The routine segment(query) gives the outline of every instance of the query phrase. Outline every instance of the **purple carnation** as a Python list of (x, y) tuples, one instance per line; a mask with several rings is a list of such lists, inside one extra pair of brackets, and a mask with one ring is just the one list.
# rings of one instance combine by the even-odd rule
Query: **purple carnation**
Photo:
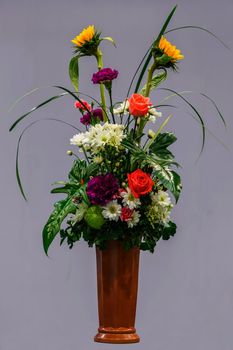
[(95, 122), (98, 119), (102, 121), (103, 121), (103, 112), (101, 108), (95, 108), (97, 109), (93, 109), (89, 114), (89, 112), (84, 114), (80, 119), (80, 122), (85, 125), (87, 126), (91, 124), (91, 120), (93, 117)]
[(104, 68), (98, 71), (98, 72), (93, 74), (92, 81), (94, 84), (98, 84), (103, 83), (108, 81), (112, 81), (113, 79), (117, 78), (118, 74), (118, 71), (114, 69), (108, 68)]
[(118, 181), (114, 176), (113, 174), (109, 173), (108, 174), (95, 176), (88, 182), (86, 191), (89, 198), (92, 204), (97, 205), (103, 206), (105, 205), (113, 199), (114, 195), (116, 195), (119, 189), (119, 185)]

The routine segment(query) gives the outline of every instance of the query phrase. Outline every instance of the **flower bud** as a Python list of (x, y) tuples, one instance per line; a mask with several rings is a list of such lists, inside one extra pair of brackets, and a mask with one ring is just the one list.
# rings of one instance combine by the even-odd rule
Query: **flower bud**
[(69, 149), (66, 153), (68, 154), (66, 155), (72, 156), (73, 154), (74, 153), (70, 150)]
[(155, 136), (155, 132), (154, 134), (153, 130), (149, 129), (148, 134), (148, 138), (149, 138), (153, 139)]

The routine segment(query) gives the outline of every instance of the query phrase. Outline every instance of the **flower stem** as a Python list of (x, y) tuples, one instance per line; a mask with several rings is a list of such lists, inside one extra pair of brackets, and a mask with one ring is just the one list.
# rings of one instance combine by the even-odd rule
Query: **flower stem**
[[(100, 87), (101, 105), (103, 110), (103, 114), (104, 120), (105, 122), (109, 121), (109, 119), (107, 113), (106, 102), (105, 95), (104, 84), (102, 83), (101, 82)], [(98, 65), (98, 68), (99, 70), (103, 68), (103, 55), (100, 49), (98, 48), (96, 53), (96, 57)]]
[[(155, 60), (148, 70), (147, 80), (146, 85), (145, 97), (149, 97), (150, 92), (151, 88), (151, 83), (153, 76), (153, 74), (156, 68), (156, 63)], [(137, 133), (138, 138), (140, 139), (141, 134), (142, 135), (144, 127), (145, 127), (147, 120), (145, 118), (141, 118), (138, 126)]]

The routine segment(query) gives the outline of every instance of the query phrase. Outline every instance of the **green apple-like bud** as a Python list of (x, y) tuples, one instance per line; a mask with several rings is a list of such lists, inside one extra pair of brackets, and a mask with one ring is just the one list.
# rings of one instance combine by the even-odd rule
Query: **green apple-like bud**
[(84, 217), (85, 220), (89, 226), (95, 229), (100, 229), (103, 225), (105, 222), (104, 218), (103, 217), (101, 208), (98, 206), (95, 205), (88, 208)]

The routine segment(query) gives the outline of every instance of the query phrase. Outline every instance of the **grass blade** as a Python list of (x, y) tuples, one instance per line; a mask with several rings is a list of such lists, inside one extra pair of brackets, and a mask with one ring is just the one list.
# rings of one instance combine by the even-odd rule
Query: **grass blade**
[(52, 101), (64, 96), (65, 95), (67, 95), (67, 93), (63, 93), (58, 95), (57, 95), (50, 98), (44, 101), (37, 106), (32, 108), (30, 111), (24, 114), (13, 123), (10, 128), (9, 131), (11, 131), (15, 128), (18, 123), (22, 121), (22, 120), (33, 112), (45, 105)]
[(205, 142), (205, 125), (204, 121), (202, 117), (195, 107), (186, 99), (179, 93), (174, 90), (166, 88), (160, 88), (160, 90), (168, 91), (176, 95), (182, 99), (187, 104), (188, 104), (195, 113), (199, 119), (201, 124), (202, 130), (202, 144), (200, 154), (201, 154), (204, 148)]
[(42, 121), (54, 121), (62, 123), (71, 127), (80, 132), (82, 131), (70, 123), (69, 123), (59, 119), (53, 118), (47, 118), (39, 120), (38, 120), (31, 123), (25, 128), (24, 129), (20, 135), (18, 140), (16, 154), (16, 177), (19, 188), (22, 195), (25, 200), (27, 201), (27, 198), (24, 191), (23, 187), (19, 170), (19, 158), (20, 146), (22, 138), (26, 131), (34, 125)]
[(188, 25), (190, 26), (185, 26), (174, 28), (169, 30), (164, 33), (165, 34), (178, 30), (187, 29), (198, 29), (206, 32), (212, 36), (223, 45), (226, 49), (230, 50), (230, 47), (226, 44), (215, 34), (209, 30), (203, 27), (197, 26), (192, 26)]
[[(141, 82), (152, 57), (151, 50), (152, 47), (157, 44), (166, 30), (167, 27), (175, 11), (176, 11), (177, 6), (178, 5), (174, 6), (172, 10), (168, 16), (158, 36), (149, 48), (141, 61), (132, 79), (127, 93), (127, 97), (129, 96), (130, 90), (131, 88), (135, 78), (139, 70), (145, 59), (146, 59), (146, 61), (141, 71), (138, 79), (136, 84), (135, 91), (133, 92), (137, 93), (140, 87)], [(147, 60), (146, 58), (147, 56)]]

